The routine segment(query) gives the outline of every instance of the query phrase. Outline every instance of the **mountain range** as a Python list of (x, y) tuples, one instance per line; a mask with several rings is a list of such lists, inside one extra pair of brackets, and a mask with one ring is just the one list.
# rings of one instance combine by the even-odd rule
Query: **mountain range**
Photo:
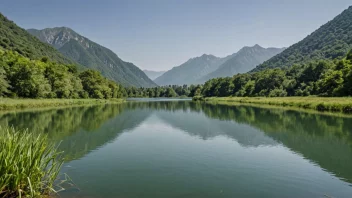
[(71, 29), (66, 27), (57, 27), (53, 28), (48, 28), (40, 30), (34, 29), (27, 29), (28, 32), (43, 42), (48, 43), (59, 51), (65, 56), (71, 59), (87, 68), (98, 70), (106, 77), (125, 86), (148, 87), (152, 87), (157, 86), (145, 73), (132, 63), (124, 61), (121, 59), (113, 52), (109, 49), (100, 45), (77, 33)]
[(157, 71), (147, 70), (143, 70), (144, 73), (152, 80), (154, 80), (158, 77), (165, 73), (165, 71)]
[(204, 76), (216, 70), (220, 65), (233, 56), (233, 55), (222, 58), (217, 57), (213, 55), (202, 54), (202, 56), (189, 59), (189, 60), (179, 66), (173, 67), (173, 68), (154, 80), (158, 85), (174, 85), (193, 84), (199, 80)]
[(237, 52), (234, 56), (222, 64), (218, 69), (211, 73), (203, 77), (200, 81), (202, 83), (212, 78), (232, 76), (238, 73), (245, 73), (253, 69), (258, 65), (269, 59), (274, 56), (282, 52), (286, 48), (263, 48), (257, 44), (251, 47), (244, 47)]
[(173, 68), (154, 80), (158, 85), (169, 85), (196, 84), (200, 84), (212, 78), (232, 76), (237, 73), (244, 73), (249, 71), (270, 58), (284, 50), (284, 48), (264, 48), (258, 45), (255, 45), (251, 47), (244, 47), (236, 53), (222, 58), (211, 55), (203, 54), (202, 56), (190, 59), (186, 62), (180, 65)]
[(289, 67), (295, 64), (301, 64), (324, 59), (329, 60), (338, 59), (344, 56), (352, 47), (352, 5), (350, 7), (299, 42), (287, 48), (264, 48), (258, 45), (248, 47), (244, 47), (237, 52), (225, 57), (218, 57), (208, 54), (193, 58), (178, 66), (173, 67), (171, 70), (165, 72), (143, 71), (132, 63), (124, 61), (109, 49), (100, 45), (77, 33), (71, 29), (66, 27), (48, 28), (42, 30), (30, 29), (27, 31), (19, 27), (0, 13), (0, 48), (16, 51), (20, 54), (31, 59), (39, 59), (43, 57), (47, 57), (54, 62), (77, 65), (81, 69), (87, 69), (87, 68), (99, 70), (104, 76), (117, 82), (125, 86), (148, 87), (153, 87), (159, 85), (167, 85), (200, 84), (212, 78), (231, 76), (238, 73), (255, 72), (269, 68), (284, 67)]

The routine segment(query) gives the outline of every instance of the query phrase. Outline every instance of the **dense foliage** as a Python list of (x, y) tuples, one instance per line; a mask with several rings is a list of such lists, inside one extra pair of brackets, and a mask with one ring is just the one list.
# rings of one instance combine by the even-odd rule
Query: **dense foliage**
[(55, 62), (72, 64), (73, 62), (64, 56), (48, 44), (43, 43), (33, 36), (31, 35), (25, 30), (19, 27), (0, 13), (0, 48), (15, 51), (22, 55), (31, 59), (39, 59), (42, 57), (48, 57)]
[(338, 58), (342, 58), (348, 51), (352, 46), (352, 6), (351, 6), (339, 15), (332, 20), (327, 23), (305, 38), (301, 41), (291, 46), (285, 50), (281, 53), (265, 62), (253, 70), (258, 71), (268, 68), (285, 67), (289, 67), (295, 64), (300, 63), (308, 63), (312, 61), (321, 60), (332, 60)]
[(63, 64), (55, 63), (50, 61), (45, 57), (40, 60), (32, 60), (23, 56), (16, 52), (10, 51), (4, 51), (0, 50), (0, 96), (31, 98), (94, 98), (105, 99), (122, 97), (124, 94), (124, 89), (117, 84), (101, 76), (98, 71), (88, 70), (81, 73), (78, 73), (75, 65)]
[(157, 86), (145, 73), (132, 63), (126, 62), (121, 59), (112, 51), (80, 35), (71, 29), (66, 27), (59, 27), (55, 28), (48, 28), (41, 30), (29, 29), (28, 32), (40, 39), (43, 42), (48, 42), (59, 51), (66, 56), (77, 62), (85, 67), (99, 71), (105, 77), (125, 86), (148, 87), (153, 87)]
[(200, 92), (201, 86), (189, 85), (191, 86), (185, 85), (181, 86), (177, 85), (170, 85), (168, 86), (162, 86), (151, 88), (140, 88), (132, 87), (126, 88), (126, 90), (128, 97), (151, 97), (149, 98), (156, 97), (192, 97), (198, 94), (199, 96)]
[(329, 96), (352, 96), (352, 49), (344, 59), (332, 61), (324, 60), (301, 65), (295, 65), (287, 69), (281, 69), (277, 68), (273, 69), (268, 69), (258, 72), (253, 73), (237, 74), (232, 77), (211, 79), (204, 84), (201, 91), (203, 96), (208, 97), (216, 96), (220, 97), (229, 96), (267, 96), (271, 97), (284, 96), (306, 96), (310, 95)]

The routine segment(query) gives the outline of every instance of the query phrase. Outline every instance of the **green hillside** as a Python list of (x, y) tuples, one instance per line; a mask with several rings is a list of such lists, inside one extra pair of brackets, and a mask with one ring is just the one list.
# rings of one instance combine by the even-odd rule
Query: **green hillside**
[(253, 71), (257, 71), (262, 70), (268, 68), (285, 67), (289, 67), (295, 64), (307, 63), (312, 61), (319, 60), (329, 59), (330, 60), (338, 58), (342, 58), (352, 47), (352, 5), (350, 7), (337, 16), (332, 20), (325, 24), (308, 36), (301, 41), (291, 46), (285, 50), (281, 53), (265, 62), (254, 69)]
[(15, 51), (24, 56), (31, 59), (40, 59), (43, 57), (47, 57), (51, 60), (55, 62), (62, 63), (67, 63), (71, 64), (75, 62), (67, 58), (55, 49), (49, 45), (42, 42), (30, 34), (25, 30), (19, 27), (13, 22), (9, 20), (4, 16), (0, 12), (0, 47), (4, 49), (9, 50)]
[(55, 28), (47, 28), (42, 30), (30, 29), (27, 31), (38, 38), (42, 41), (48, 43), (60, 51), (64, 55), (76, 61), (87, 68), (94, 69), (100, 71), (102, 75), (125, 86), (148, 87), (153, 87), (157, 85), (141, 70), (133, 64), (122, 60), (113, 52), (109, 49), (102, 46), (80, 35), (71, 29), (66, 27), (59, 27)]

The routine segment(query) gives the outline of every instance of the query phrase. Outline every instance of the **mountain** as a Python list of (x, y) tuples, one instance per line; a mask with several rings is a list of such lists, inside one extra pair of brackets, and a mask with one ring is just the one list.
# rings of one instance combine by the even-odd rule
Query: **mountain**
[(254, 69), (253, 71), (259, 71), (267, 68), (284, 67), (288, 67), (294, 64), (298, 64), (305, 63), (318, 60), (326, 59), (330, 59), (341, 58), (347, 54), (348, 50), (352, 48), (352, 5), (348, 9), (344, 10), (341, 14), (337, 16), (332, 20), (325, 24), (315, 31), (309, 35), (301, 41), (291, 46), (285, 50), (281, 53), (265, 62)]
[(220, 58), (213, 55), (202, 54), (202, 56), (194, 58), (189, 59), (188, 61), (184, 63), (179, 66), (173, 67), (173, 68), (154, 80), (158, 85), (175, 85), (192, 84), (196, 84), (201, 78), (210, 73), (214, 71), (222, 64), (233, 56), (234, 54), (224, 58)]
[(43, 42), (50, 44), (64, 55), (74, 60), (80, 64), (88, 68), (100, 71), (102, 75), (125, 86), (148, 87), (154, 87), (156, 85), (145, 73), (132, 63), (126, 62), (122, 60), (113, 52), (109, 49), (102, 46), (80, 35), (71, 29), (66, 27), (58, 27), (54, 28), (47, 28), (42, 30), (30, 29), (26, 31), (35, 36)]
[(0, 48), (16, 51), (20, 54), (28, 58), (33, 59), (40, 59), (43, 57), (48, 57), (52, 61), (61, 63), (74, 64), (75, 62), (64, 56), (59, 52), (55, 49), (49, 45), (42, 42), (35, 37), (30, 34), (25, 30), (16, 25), (15, 23), (9, 20), (3, 15), (0, 12)]
[(229, 59), (221, 65), (220, 65), (218, 69), (207, 75), (203, 77), (200, 81), (202, 83), (212, 78), (232, 76), (235, 74), (248, 72), (260, 64), (281, 52), (285, 49), (283, 48), (264, 48), (258, 45), (255, 45), (251, 47), (244, 47), (236, 53), (236, 55)]
[(158, 77), (165, 73), (165, 71), (155, 71), (147, 70), (143, 70), (143, 71), (150, 79), (154, 80)]

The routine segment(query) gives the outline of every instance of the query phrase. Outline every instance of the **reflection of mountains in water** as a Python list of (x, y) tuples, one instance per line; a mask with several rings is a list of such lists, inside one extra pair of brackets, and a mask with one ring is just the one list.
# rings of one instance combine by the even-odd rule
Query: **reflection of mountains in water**
[(136, 127), (146, 119), (149, 115), (149, 111), (125, 110), (127, 111), (123, 111), (117, 116), (108, 120), (102, 124), (100, 128), (90, 131), (80, 130), (70, 136), (64, 137), (62, 142), (59, 148), (65, 151), (67, 160), (77, 159), (82, 157), (88, 153), (99, 148), (108, 143), (111, 142), (124, 132), (128, 131)]
[(312, 114), (294, 111), (287, 111), (276, 109), (266, 109), (242, 106), (232, 107), (224, 105), (215, 105), (196, 103), (185, 101), (171, 102), (134, 102), (118, 105), (105, 105), (86, 107), (81, 107), (12, 113), (0, 115), (0, 126), (12, 125), (20, 129), (28, 128), (32, 132), (44, 133), (48, 134), (49, 138), (56, 142), (63, 141), (59, 147), (66, 152), (67, 160), (77, 159), (115, 139), (123, 132), (131, 130), (139, 125), (153, 113), (162, 121), (191, 135), (207, 140), (219, 136), (225, 136), (233, 139), (243, 146), (247, 147), (268, 146), (282, 144), (293, 151), (302, 155), (306, 158), (338, 176), (342, 177), (351, 183), (352, 179), (352, 170), (350, 166), (352, 162), (352, 119), (316, 114)]
[(225, 136), (233, 139), (243, 146), (246, 147), (256, 147), (262, 145), (271, 145), (269, 146), (277, 145), (277, 142), (271, 138), (267, 136), (262, 132), (255, 129), (251, 127), (231, 121), (227, 121), (215, 119), (210, 119), (206, 116), (204, 114), (190, 111), (188, 112), (179, 112), (159, 111), (154, 113), (162, 120), (170, 125), (174, 127), (182, 130), (188, 133), (189, 135), (201, 137), (204, 140), (215, 138), (217, 136)]
[(200, 137), (205, 140), (219, 136), (225, 136), (234, 139), (243, 146), (252, 147), (281, 144), (293, 151), (302, 155), (307, 159), (339, 177), (341, 177), (352, 183), (352, 169), (349, 167), (352, 162), (352, 119), (340, 117), (294, 111), (290, 111), (279, 109), (270, 109), (242, 106), (214, 105), (188, 102), (176, 103), (159, 103), (143, 103), (135, 104), (141, 109), (147, 108), (152, 110), (160, 119), (172, 126), (186, 132), (191, 135)]

